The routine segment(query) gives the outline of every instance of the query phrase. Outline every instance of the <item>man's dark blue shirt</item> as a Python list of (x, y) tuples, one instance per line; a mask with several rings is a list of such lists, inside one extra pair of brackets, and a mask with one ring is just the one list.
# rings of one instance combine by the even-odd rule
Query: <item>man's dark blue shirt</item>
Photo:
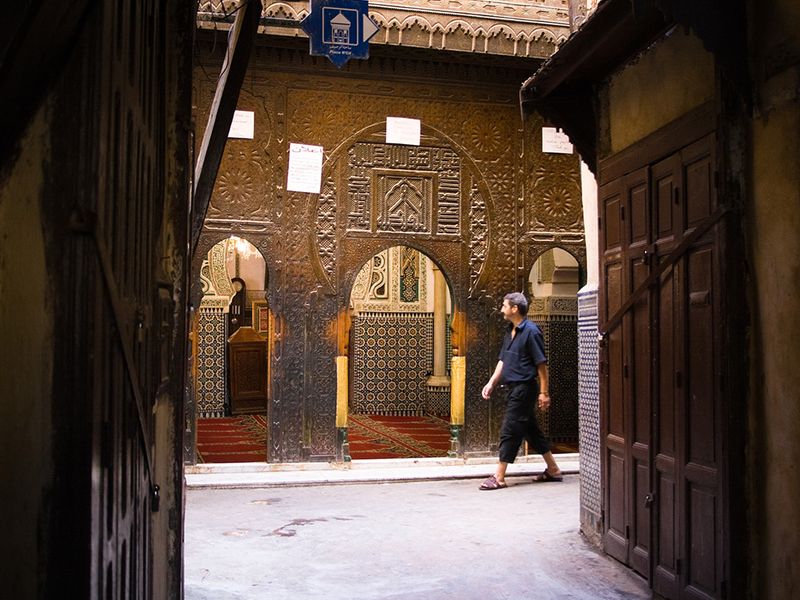
[(543, 334), (536, 324), (526, 318), (516, 327), (516, 332), (513, 338), (511, 334), (514, 328), (510, 328), (504, 339), (499, 358), (503, 362), (502, 377), (502, 382), (506, 384), (530, 382), (537, 376), (537, 365), (546, 362)]

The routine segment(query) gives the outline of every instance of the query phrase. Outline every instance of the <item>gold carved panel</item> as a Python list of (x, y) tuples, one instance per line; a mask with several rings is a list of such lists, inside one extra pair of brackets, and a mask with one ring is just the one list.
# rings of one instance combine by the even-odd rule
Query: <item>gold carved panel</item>
[(411, 171), (387, 170), (375, 169), (373, 173), (373, 200), (375, 208), (374, 213), (373, 230), (381, 232), (431, 233), (434, 199), (438, 190), (438, 179), (436, 173), (419, 173)]
[(369, 143), (357, 143), (348, 151), (348, 230), (357, 231), (420, 233), (447, 235), (460, 235), (460, 158), (454, 150), (449, 148), (422, 146), (416, 147)]

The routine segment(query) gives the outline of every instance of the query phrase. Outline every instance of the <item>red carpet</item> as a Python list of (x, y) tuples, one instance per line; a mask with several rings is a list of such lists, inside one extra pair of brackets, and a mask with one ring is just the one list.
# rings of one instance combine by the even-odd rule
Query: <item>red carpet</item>
[[(349, 419), (350, 456), (354, 459), (444, 457), (450, 448), (449, 421), (438, 417), (412, 417), (350, 414)], [(265, 462), (266, 458), (266, 418), (262, 415), (246, 415), (236, 417), (197, 419), (197, 447), (199, 463)], [(577, 452), (577, 445), (553, 443), (553, 453)]]
[(447, 455), (450, 445), (449, 423), (445, 419), (434, 417), (413, 417), (370, 415), (351, 415), (349, 417), (349, 432), (350, 454), (353, 459), (442, 457)]
[(198, 419), (197, 424), (197, 450), (199, 463), (261, 462), (266, 462), (266, 418), (261, 415), (245, 415), (234, 417)]

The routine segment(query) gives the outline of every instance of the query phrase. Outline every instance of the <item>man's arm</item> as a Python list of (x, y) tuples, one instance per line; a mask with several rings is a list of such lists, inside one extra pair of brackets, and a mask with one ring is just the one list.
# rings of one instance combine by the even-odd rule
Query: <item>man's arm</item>
[(482, 396), (484, 399), (488, 399), (497, 383), (500, 379), (503, 367), (503, 363), (502, 360), (498, 361), (498, 362), (494, 372), (490, 379), (484, 387), (482, 391)]
[(537, 370), (540, 392), (538, 398), (539, 407), (544, 410), (548, 408), (550, 404), (548, 368), (546, 362), (543, 362), (537, 365)]

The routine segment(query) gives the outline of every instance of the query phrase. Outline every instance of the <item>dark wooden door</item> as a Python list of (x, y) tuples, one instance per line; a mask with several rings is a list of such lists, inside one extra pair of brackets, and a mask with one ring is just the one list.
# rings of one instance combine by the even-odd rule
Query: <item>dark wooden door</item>
[[(605, 381), (603, 404), (606, 409), (605, 455), (604, 462), (608, 477), (604, 490), (607, 526), (604, 539), (607, 552), (619, 560), (630, 565), (646, 577), (649, 573), (650, 522), (646, 502), (650, 489), (650, 431), (651, 427), (650, 392), (651, 359), (650, 344), (650, 298), (645, 295), (636, 302), (619, 327), (610, 332), (605, 342), (607, 360), (603, 374)], [(600, 201), (603, 211), (601, 234), (604, 250), (604, 315), (606, 320), (622, 305), (624, 300), (649, 275), (650, 237), (648, 194), (648, 169), (639, 169), (603, 187), (600, 192)]]
[(268, 403), (268, 341), (250, 327), (245, 326), (238, 329), (235, 334), (230, 337), (228, 341), (230, 384), (230, 409), (232, 415), (247, 414), (266, 414)]
[(709, 135), (663, 160), (615, 178), (600, 188), (602, 284), (605, 297), (602, 313), (607, 321), (662, 261), (675, 262), (633, 304), (619, 325), (607, 333), (602, 349), (603, 375), (601, 383), (604, 451), (604, 543), (606, 551), (649, 579), (654, 590), (666, 598), (721, 598), (725, 567), (722, 523), (726, 500), (723, 496), (723, 425), (720, 354), (721, 342), (720, 267), (721, 227), (718, 223), (677, 256), (672, 254), (695, 228), (705, 224), (717, 207), (714, 177), (713, 136)]
[[(604, 343), (604, 359), (602, 363), (601, 412), (603, 416), (603, 434), (604, 450), (602, 460), (604, 479), (604, 547), (609, 554), (624, 563), (629, 563), (629, 545), (628, 540), (629, 518), (628, 497), (629, 479), (625, 470), (630, 463), (628, 425), (630, 411), (624, 387), (624, 366), (623, 335), (625, 322), (610, 332)], [(605, 321), (621, 307), (625, 296), (623, 267), (624, 251), (624, 180), (620, 178), (600, 188), (601, 226), (600, 230), (603, 276), (603, 292), (600, 297), (602, 314)]]

